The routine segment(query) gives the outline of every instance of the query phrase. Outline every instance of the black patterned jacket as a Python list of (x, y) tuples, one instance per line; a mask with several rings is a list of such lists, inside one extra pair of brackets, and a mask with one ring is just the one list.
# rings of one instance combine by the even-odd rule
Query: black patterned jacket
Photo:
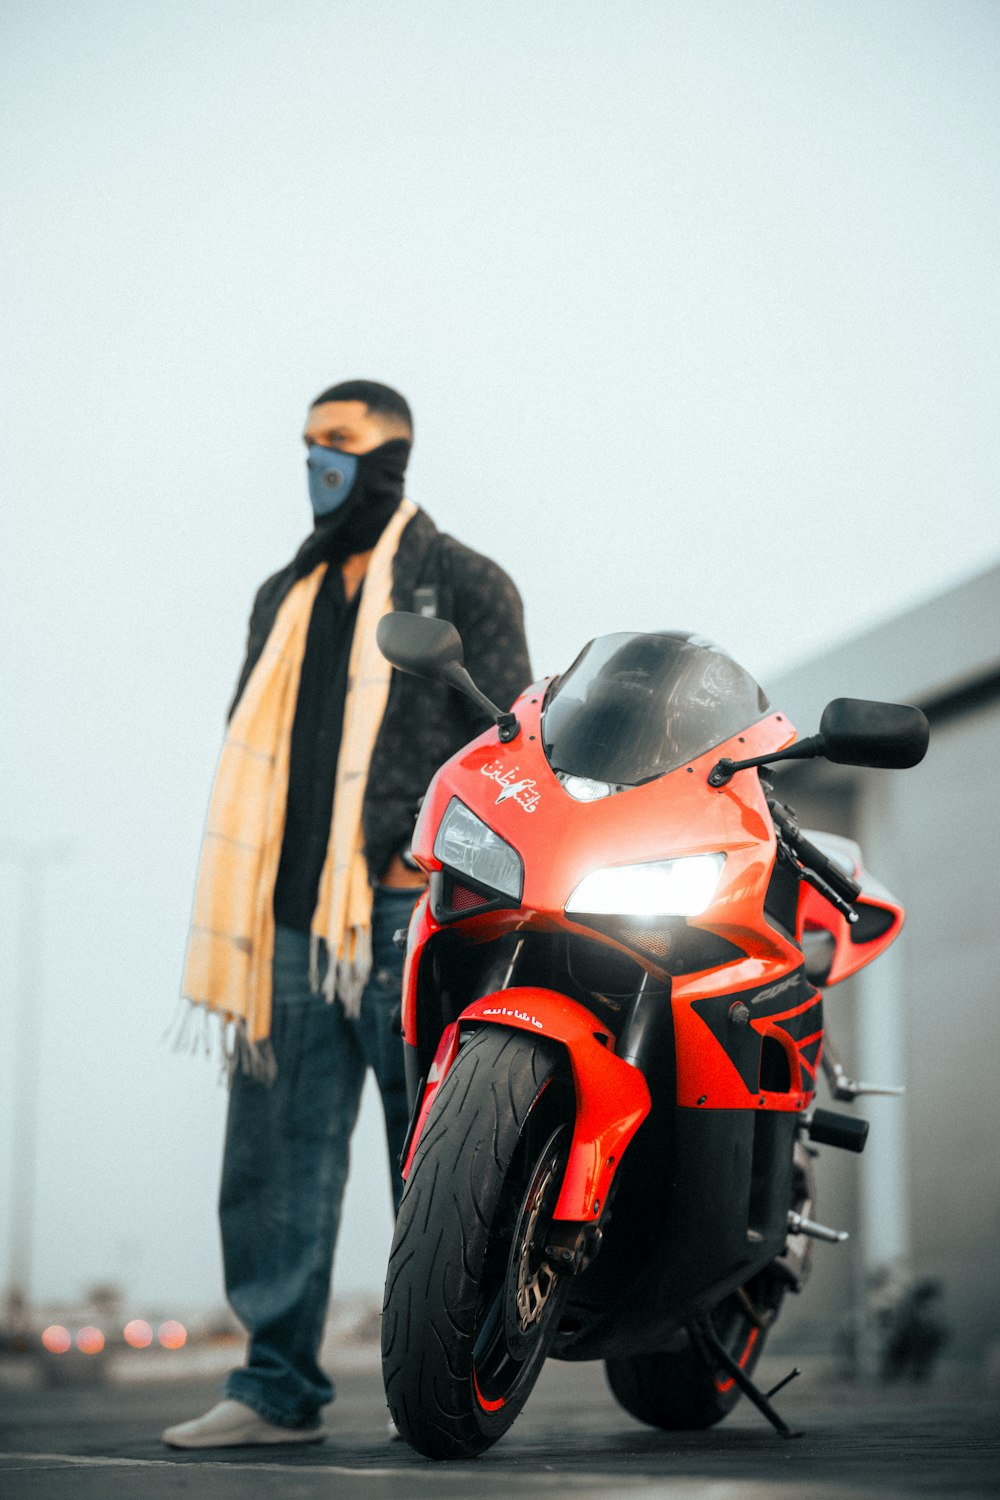
[[(514, 583), (497, 564), (440, 531), (423, 511), (418, 511), (402, 533), (393, 568), (393, 606), (408, 611), (430, 610), (456, 624), (464, 644), (466, 666), (477, 685), (497, 705), (506, 710), (532, 679), (524, 631), (522, 603)], [(488, 726), (488, 719), (459, 691), (393, 670), (387, 706), (373, 752), (363, 811), (366, 859), (373, 878), (384, 871), (394, 853), (407, 847), (420, 800), (438, 766)], [(312, 533), (290, 563), (265, 581), (257, 593), (251, 614), (246, 656), (229, 714), (233, 712), (273, 626), (278, 609), (295, 582), (309, 573), (321, 559), (322, 534)]]

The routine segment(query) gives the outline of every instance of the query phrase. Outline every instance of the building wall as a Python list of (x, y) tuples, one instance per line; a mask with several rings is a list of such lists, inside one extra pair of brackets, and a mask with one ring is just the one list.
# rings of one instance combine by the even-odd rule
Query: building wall
[(921, 766), (900, 772), (834, 768), (823, 762), (803, 763), (782, 773), (780, 794), (798, 808), (804, 824), (850, 835), (860, 842), (869, 868), (905, 905), (908, 922), (895, 945), (848, 984), (828, 992), (825, 1016), (850, 1072), (873, 1081), (906, 1084), (905, 1099), (862, 1099), (852, 1108), (873, 1122), (868, 1147), (860, 1159), (825, 1150), (819, 1163), (819, 1218), (858, 1232), (843, 1250), (817, 1246), (813, 1284), (785, 1324), (808, 1338), (832, 1329), (873, 1270), (895, 1259), (916, 1276), (938, 1276), (944, 1284), (943, 1311), (952, 1330), (948, 1354), (977, 1361), (1000, 1339), (1000, 1172), (997, 1157), (996, 1099), (1000, 1049), (1000, 779), (995, 768), (1000, 748), (1000, 568), (766, 686), (803, 735), (815, 730), (824, 701), (839, 695), (907, 701), (925, 707), (932, 722), (931, 748)]
[(997, 1088), (1000, 1065), (1000, 911), (997, 852), (1000, 848), (1000, 791), (989, 767), (1000, 742), (1000, 705), (995, 704), (938, 727), (924, 764), (891, 780), (868, 822), (878, 820), (879, 845), (884, 846), (887, 883), (896, 884), (909, 918), (898, 945), (904, 984), (907, 1158), (910, 1260), (915, 1274), (944, 1277), (948, 1315), (955, 1327), (953, 1354), (970, 1355), (1000, 1336), (1000, 1169), (997, 1157)]

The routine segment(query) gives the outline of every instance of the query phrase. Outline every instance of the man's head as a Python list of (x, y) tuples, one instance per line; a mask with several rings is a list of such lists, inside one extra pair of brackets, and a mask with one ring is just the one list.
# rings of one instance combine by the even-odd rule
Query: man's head
[(412, 440), (412, 417), (406, 400), (391, 388), (369, 381), (346, 381), (330, 388), (317, 397), (310, 408), (303, 436), (307, 449), (307, 471), (310, 500), (317, 526), (324, 528), (328, 541), (346, 556), (372, 548), (403, 496), (404, 478)]
[(306, 443), (339, 450), (354, 455), (365, 454), (391, 440), (400, 439), (412, 444), (413, 428), (412, 415), (408, 404), (400, 394), (388, 386), (365, 380), (351, 380), (332, 386), (317, 397), (310, 408), (303, 436)]

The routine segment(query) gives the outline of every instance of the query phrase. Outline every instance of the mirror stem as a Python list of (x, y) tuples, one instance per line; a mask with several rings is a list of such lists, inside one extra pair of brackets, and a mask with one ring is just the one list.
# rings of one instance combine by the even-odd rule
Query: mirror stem
[(823, 754), (825, 747), (825, 740), (818, 734), (799, 741), (783, 750), (740, 761), (735, 761), (727, 757), (720, 759), (712, 769), (708, 778), (708, 784), (717, 789), (725, 786), (736, 772), (743, 769), (757, 767), (784, 760), (814, 758)]
[(497, 726), (501, 743), (508, 743), (515, 739), (520, 731), (520, 724), (515, 714), (509, 711), (505, 712), (499, 709), (477, 686), (464, 666), (455, 664), (450, 666), (443, 675), (451, 685), (468, 696)]

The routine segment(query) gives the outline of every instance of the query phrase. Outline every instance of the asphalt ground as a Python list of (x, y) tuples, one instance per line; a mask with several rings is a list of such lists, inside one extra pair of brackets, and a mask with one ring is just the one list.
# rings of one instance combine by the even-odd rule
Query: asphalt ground
[[(641, 1426), (617, 1406), (604, 1383), (602, 1366), (549, 1363), (525, 1411), (508, 1436), (478, 1460), (459, 1464), (433, 1464), (386, 1437), (384, 1400), (377, 1365), (369, 1359), (339, 1376), (340, 1398), (328, 1412), (329, 1439), (323, 1444), (287, 1450), (244, 1449), (194, 1453), (172, 1452), (157, 1441), (161, 1427), (200, 1413), (217, 1399), (217, 1381), (182, 1379), (149, 1383), (0, 1390), (0, 1495), (6, 1500), (158, 1500), (180, 1495), (197, 1500), (315, 1500), (333, 1495), (351, 1500), (427, 1500), (465, 1496), (518, 1500), (565, 1495), (694, 1500), (891, 1500), (901, 1497), (990, 1497), (1000, 1495), (1000, 1399), (977, 1390), (971, 1377), (943, 1373), (930, 1386), (864, 1387), (832, 1382), (818, 1363), (776, 1398), (784, 1418), (803, 1435), (784, 1441), (743, 1401), (725, 1423), (704, 1433), (666, 1434)], [(764, 1358), (759, 1371), (762, 1383), (777, 1382), (788, 1363)]]

